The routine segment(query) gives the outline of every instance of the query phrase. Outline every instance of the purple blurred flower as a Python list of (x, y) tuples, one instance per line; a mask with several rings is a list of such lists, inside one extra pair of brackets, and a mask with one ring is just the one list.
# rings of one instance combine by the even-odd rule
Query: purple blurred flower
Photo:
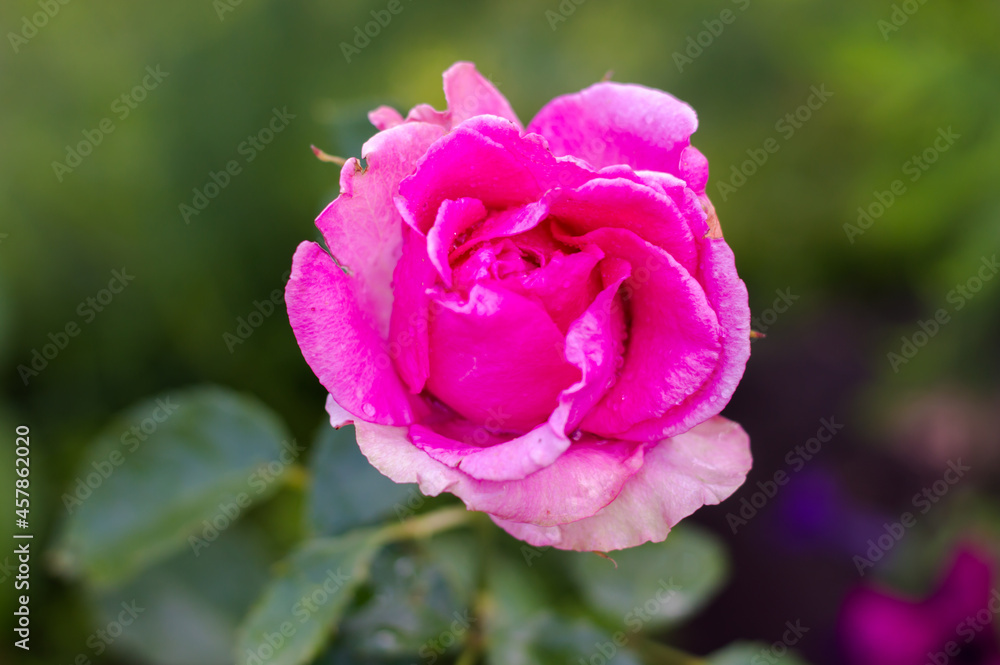
[(922, 600), (864, 586), (857, 588), (848, 596), (841, 610), (841, 636), (847, 661), (852, 665), (1000, 665), (1000, 652), (993, 622), (1000, 609), (1000, 591), (996, 588), (992, 561), (976, 548), (965, 546), (959, 548), (949, 570), (934, 592)]

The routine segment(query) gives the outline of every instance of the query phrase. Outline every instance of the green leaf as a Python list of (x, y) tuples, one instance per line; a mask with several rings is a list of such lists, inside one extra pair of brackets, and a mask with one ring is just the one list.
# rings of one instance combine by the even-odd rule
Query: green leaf
[(255, 658), (270, 665), (297, 665), (312, 661), (337, 626), (356, 589), (367, 580), (371, 563), (385, 539), (384, 532), (376, 530), (358, 530), (336, 537), (309, 541), (281, 564), (279, 574), (268, 586), (260, 600), (242, 625), (237, 642), (236, 659), (238, 663), (256, 664)]
[(624, 625), (628, 628), (648, 630), (677, 624), (694, 614), (711, 599), (725, 581), (728, 569), (728, 559), (719, 541), (710, 533), (688, 525), (674, 528), (665, 542), (647, 544), (631, 549), (614, 552), (612, 561), (594, 554), (572, 554), (570, 569), (585, 598), (593, 609), (615, 625)]
[(455, 563), (475, 555), (475, 541), (468, 533), (442, 535), (432, 539), (448, 538), (449, 550), (431, 552), (420, 543), (408, 542), (386, 548), (376, 559), (372, 567), (369, 600), (346, 618), (342, 625), (342, 632), (359, 662), (410, 655), (423, 657), (440, 656), (459, 648), (477, 626), (479, 618), (474, 615), (472, 588), (465, 583), (466, 574), (450, 575)]
[(613, 634), (584, 617), (569, 618), (557, 615), (548, 609), (550, 604), (541, 591), (538, 581), (532, 579), (532, 574), (521, 562), (505, 558), (496, 558), (490, 562), (487, 577), (486, 609), (483, 627), (487, 664), (494, 665), (576, 665), (582, 658), (585, 663), (596, 655), (597, 661), (611, 665), (634, 665), (640, 662), (629, 646), (632, 635), (619, 634), (617, 644)]
[[(129, 624), (111, 647), (132, 656), (124, 660), (162, 665), (196, 665), (231, 662), (238, 625), (268, 581), (269, 563), (264, 533), (250, 522), (243, 522), (226, 531), (200, 558), (183, 552), (147, 570), (123, 586), (102, 591), (96, 599), (101, 628), (118, 619), (124, 609)], [(137, 616), (131, 622), (130, 607)]]
[(779, 654), (773, 652), (773, 645), (754, 642), (736, 642), (708, 656), (706, 660), (709, 665), (752, 665), (753, 663), (778, 662), (782, 665), (809, 665), (803, 660), (793, 651), (783, 651)]
[(321, 429), (314, 444), (310, 465), (312, 480), (308, 497), (308, 518), (310, 526), (319, 535), (332, 536), (359, 526), (371, 524), (388, 515), (399, 514), (410, 509), (411, 503), (422, 502), (423, 498), (412, 484), (399, 485), (385, 477), (372, 466), (360, 451), (356, 442), (353, 425), (337, 430), (325, 424)]
[(272, 494), (299, 452), (279, 418), (259, 401), (220, 387), (199, 387), (143, 401), (121, 413), (102, 432), (86, 452), (77, 476), (61, 497), (68, 514), (51, 557), (56, 570), (67, 575), (85, 575), (93, 584), (104, 585), (124, 581), (141, 569), (188, 545), (196, 557), (253, 504)]

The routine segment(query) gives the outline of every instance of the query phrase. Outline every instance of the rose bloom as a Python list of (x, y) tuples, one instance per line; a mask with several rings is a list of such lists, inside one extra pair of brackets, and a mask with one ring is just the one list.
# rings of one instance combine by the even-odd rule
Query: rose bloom
[(693, 109), (668, 94), (641, 86), (604, 82), (550, 101), (525, 129), (504, 97), (469, 63), (456, 63), (443, 75), (448, 111), (418, 105), (405, 117), (385, 106), (369, 114), (379, 132), (363, 145), (364, 164), (352, 158), (342, 167), (339, 196), (316, 219), (328, 249), (304, 241), (295, 253), (286, 299), (291, 324), (306, 361), (329, 393), (327, 407), (334, 427), (354, 422), (359, 447), (374, 466), (397, 483), (418, 483), (424, 494), (453, 493), (516, 537), (538, 546), (607, 551), (665, 539), (672, 526), (704, 504), (718, 503), (742, 484), (751, 464), (748, 437), (738, 425), (717, 415), (729, 400), (748, 362), (750, 326), (747, 293), (705, 191), (709, 164), (688, 140), (698, 125)]

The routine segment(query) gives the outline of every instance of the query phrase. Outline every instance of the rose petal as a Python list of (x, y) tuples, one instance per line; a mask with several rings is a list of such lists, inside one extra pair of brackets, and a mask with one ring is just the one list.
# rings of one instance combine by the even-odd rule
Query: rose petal
[(519, 480), (555, 462), (570, 445), (570, 440), (545, 423), (523, 435), (505, 440), (496, 434), (497, 422), (475, 425), (466, 420), (459, 420), (439, 425), (434, 428), (418, 424), (410, 427), (410, 437), (414, 444), (438, 462), (460, 469), (474, 478), (496, 481)]
[[(605, 255), (596, 246), (586, 246), (581, 252), (565, 255), (560, 253), (550, 257), (547, 264), (536, 269), (507, 277), (500, 282), (507, 289), (538, 300), (561, 332), (565, 333), (570, 327), (587, 309), (601, 290), (600, 275), (594, 268)], [(518, 237), (512, 240), (517, 243)]]
[(427, 292), (436, 282), (436, 271), (427, 254), (427, 240), (407, 227), (404, 231), (402, 255), (394, 273), (395, 297), (392, 309), (387, 349), (395, 364), (397, 370), (412, 394), (419, 394), (423, 389), (429, 375), (428, 316), (429, 299)]
[(368, 165), (363, 170), (356, 159), (350, 158), (342, 169), (340, 183), (341, 193), (319, 216), (316, 221), (330, 251), (359, 281), (358, 290), (360, 306), (372, 315), (377, 330), (383, 338), (387, 335), (392, 302), (392, 275), (401, 253), (402, 229), (401, 219), (393, 203), (393, 198), (402, 179), (411, 173), (419, 158), (435, 140), (445, 132), (439, 127), (424, 123), (406, 123), (379, 133), (363, 145), (362, 153)]
[[(690, 273), (696, 268), (697, 254), (691, 227), (674, 200), (653, 188), (624, 179), (594, 179), (575, 189), (560, 190), (559, 195), (550, 206), (550, 214), (559, 220), (562, 227), (574, 235), (580, 235), (602, 228), (620, 228), (627, 229), (643, 239), (664, 249)], [(699, 209), (702, 220), (705, 213)]]
[(559, 549), (605, 552), (633, 547), (649, 541), (658, 542), (664, 540), (674, 525), (704, 505), (715, 505), (728, 497), (744, 482), (752, 462), (747, 435), (738, 424), (718, 416), (684, 433), (648, 446), (642, 467), (625, 485), (616, 499), (594, 516), (570, 523), (545, 527), (522, 520), (493, 519), (513, 536), (536, 546), (553, 546)]
[(452, 284), (452, 273), (448, 256), (456, 237), (476, 222), (484, 218), (488, 212), (480, 200), (472, 198), (462, 198), (455, 200), (446, 200), (440, 205), (434, 225), (427, 234), (427, 248), (431, 263), (434, 265), (445, 284), (450, 288)]
[(489, 80), (483, 77), (472, 62), (456, 62), (443, 75), (445, 96), (450, 114), (451, 128), (470, 118), (480, 115), (489, 115), (498, 116), (511, 122), (519, 129), (523, 127), (506, 99)]
[(582, 316), (573, 322), (567, 334), (566, 349), (567, 360), (581, 369), (582, 379), (560, 393), (558, 406), (549, 418), (549, 423), (555, 431), (568, 435), (578, 427), (586, 414), (604, 395), (613, 383), (615, 374), (622, 362), (624, 331), (623, 312), (614, 306), (618, 288), (630, 274), (631, 266), (625, 261), (613, 259), (605, 261), (607, 275), (606, 286), (594, 300)]
[(486, 512), (498, 518), (544, 525), (564, 524), (591, 516), (613, 501), (627, 481), (642, 466), (643, 445), (629, 442), (582, 440), (574, 443), (556, 461), (521, 480), (505, 481), (479, 480), (459, 470), (436, 461), (409, 441), (406, 428), (387, 427), (359, 421), (356, 425), (357, 440), (362, 452), (373, 466), (397, 483), (418, 483), (422, 493), (431, 497), (449, 491), (464, 501), (468, 509)]
[(579, 379), (579, 370), (567, 362), (563, 354), (564, 337), (541, 306), (536, 302), (493, 285), (475, 284), (469, 294), (467, 302), (459, 302), (456, 296), (441, 296), (432, 307), (433, 314), (429, 331), (430, 371), (427, 386), (434, 396), (474, 423), (481, 424), (492, 418), (498, 421), (501, 429), (525, 432), (545, 421), (556, 405), (559, 392)]
[[(529, 125), (526, 131), (540, 134), (548, 139), (552, 152), (557, 155), (573, 155), (598, 168), (615, 164), (627, 164), (637, 170), (657, 170), (683, 177), (693, 177), (698, 167), (694, 154), (684, 154), (691, 135), (697, 128), (697, 116), (690, 106), (667, 93), (638, 85), (602, 82), (576, 93), (558, 97), (543, 107)], [(679, 166), (682, 155), (686, 157), (685, 168)]]
[(369, 121), (380, 131), (402, 124), (404, 120), (397, 110), (384, 105), (375, 109), (368, 114)]
[(543, 138), (536, 135), (521, 135), (517, 127), (509, 121), (493, 116), (477, 116), (466, 121), (429, 148), (412, 175), (402, 181), (395, 202), (403, 218), (414, 229), (426, 234), (433, 224), (439, 207), (444, 200), (468, 197), (479, 199), (489, 210), (501, 210), (536, 202), (549, 189), (559, 186), (571, 187), (578, 186), (594, 177), (594, 173), (569, 158), (557, 160), (548, 149)]
[[(587, 414), (581, 426), (586, 431), (607, 437), (654, 441), (665, 437), (635, 436), (632, 427), (647, 420), (663, 418), (706, 382), (715, 370), (719, 360), (721, 331), (716, 314), (712, 309), (701, 285), (669, 254), (627, 230), (608, 227), (597, 230), (577, 238), (567, 237), (564, 242), (598, 245), (608, 256), (623, 259), (631, 264), (632, 271), (624, 286), (632, 293), (628, 306), (631, 319), (624, 364), (617, 380), (598, 405)], [(678, 434), (689, 426), (683, 428), (673, 427), (666, 436)]]
[(338, 428), (354, 423), (354, 416), (341, 406), (334, 400), (333, 396), (328, 394), (325, 407), (330, 417), (331, 427)]
[(294, 255), (291, 275), (285, 294), (290, 323), (305, 360), (335, 401), (355, 417), (386, 425), (406, 425), (414, 420), (414, 405), (392, 367), (370, 314), (362, 308), (357, 297), (358, 279), (347, 276), (319, 246), (311, 242), (302, 242)]
[(620, 436), (645, 440), (655, 440), (689, 428), (721, 412), (732, 396), (743, 374), (750, 355), (750, 314), (746, 286), (738, 276), (732, 252), (724, 240), (708, 238), (699, 241), (701, 262), (695, 277), (704, 287), (706, 296), (719, 322), (719, 357), (712, 374), (699, 389), (677, 407), (661, 417), (637, 424)]

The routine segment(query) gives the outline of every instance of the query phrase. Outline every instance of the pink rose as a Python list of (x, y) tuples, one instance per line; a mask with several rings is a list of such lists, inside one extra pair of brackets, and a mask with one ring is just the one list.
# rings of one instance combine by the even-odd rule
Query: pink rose
[(521, 540), (566, 549), (607, 551), (665, 539), (672, 526), (702, 505), (719, 503), (741, 485), (751, 464), (748, 437), (737, 424), (716, 416), (732, 396), (749, 356), (749, 312), (746, 292), (707, 196), (708, 160), (688, 142), (698, 123), (692, 108), (664, 92), (609, 81), (551, 101), (525, 129), (503, 96), (468, 63), (457, 63), (443, 75), (447, 112), (419, 104), (404, 118), (385, 106), (369, 114), (379, 132), (362, 147), (366, 166), (351, 158), (342, 169), (339, 195), (316, 220), (331, 253), (311, 241), (298, 246), (286, 295), (290, 322), (307, 363), (330, 394), (327, 405), (334, 426), (355, 422), (359, 446), (373, 465), (397, 483), (416, 482), (427, 496), (449, 491)]

